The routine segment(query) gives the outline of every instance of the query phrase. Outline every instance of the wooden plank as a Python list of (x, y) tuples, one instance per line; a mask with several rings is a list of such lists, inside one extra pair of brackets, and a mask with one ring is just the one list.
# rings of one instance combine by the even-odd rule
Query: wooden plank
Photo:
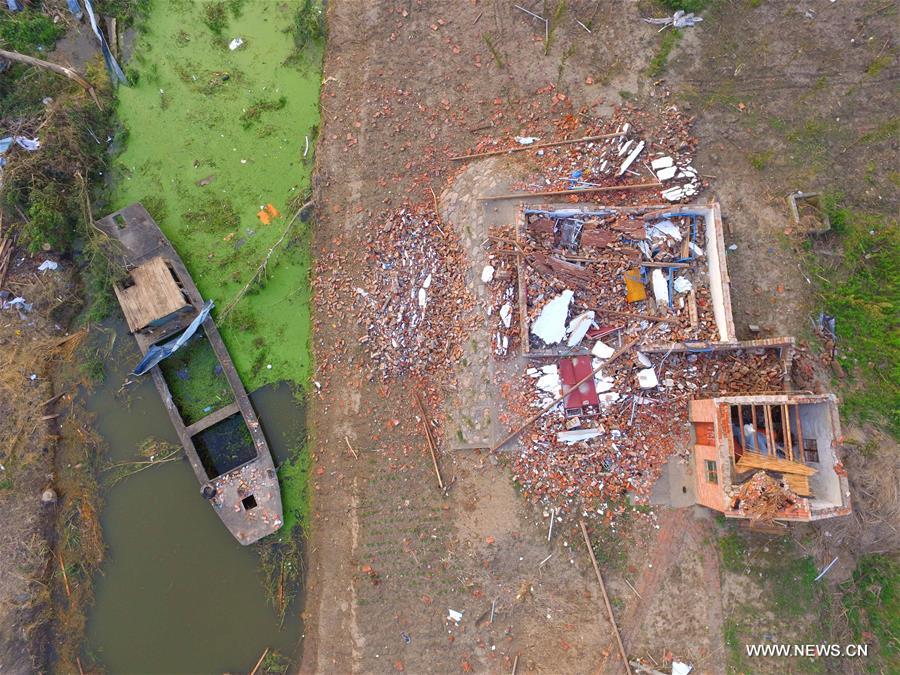
[(798, 440), (800, 456), (800, 461), (805, 462), (806, 458), (804, 444), (803, 431), (799, 404), (795, 404), (794, 408), (796, 416), (798, 428)]
[(788, 459), (792, 461), (794, 460), (791, 436), (791, 430), (789, 416), (789, 409), (786, 403), (782, 405), (782, 420), (783, 434), (785, 438), (785, 446), (787, 450)]
[(756, 452), (746, 451), (737, 463), (736, 468), (741, 472), (753, 469), (760, 469), (774, 471), (781, 473), (808, 476), (814, 475), (818, 470), (797, 462), (776, 458)]
[(773, 457), (777, 456), (776, 445), (774, 433), (774, 424), (771, 409), (771, 405), (766, 404), (763, 406), (766, 428), (766, 435), (769, 452)]
[(738, 405), (739, 428), (739, 432), (742, 454), (746, 452), (744, 432), (743, 428), (744, 426), (742, 411), (742, 406)]
[(215, 411), (186, 428), (186, 432), (188, 436), (194, 436), (208, 428), (224, 420), (232, 415), (240, 412), (240, 407), (236, 401), (226, 406)]
[(524, 199), (555, 196), (563, 196), (575, 194), (581, 194), (601, 192), (638, 190), (647, 189), (654, 189), (663, 187), (661, 183), (655, 182), (650, 183), (643, 183), (614, 186), (592, 187), (570, 190), (557, 190), (534, 192), (526, 192), (506, 193), (495, 195), (482, 195), (477, 198), (478, 201), (505, 200), (512, 199)]
[(158, 320), (166, 317), (188, 306), (188, 303), (168, 268), (164, 259), (158, 256), (133, 269), (130, 274), (133, 284), (125, 289), (116, 283), (114, 290), (131, 331), (136, 333)]
[(755, 405), (751, 404), (751, 412), (753, 431), (753, 442), (752, 446), (754, 450), (758, 451), (759, 449), (758, 444), (759, 446), (757, 434), (758, 426), (756, 414)]
[(799, 475), (785, 474), (784, 476), (784, 480), (788, 487), (799, 496), (808, 497), (812, 495), (808, 477)]
[(547, 143), (515, 146), (508, 148), (490, 151), (454, 156), (449, 159), (452, 161), (456, 161), (508, 154), (512, 153), (566, 145), (582, 143), (613, 138), (623, 135), (623, 133), (619, 132), (610, 134), (597, 135)]
[(530, 350), (530, 345), (528, 319), (527, 290), (526, 267), (523, 263), (524, 259), (524, 255), (522, 252), (521, 235), (522, 223), (517, 220), (515, 235), (515, 244), (518, 252), (516, 257), (520, 332), (520, 337), (523, 353), (527, 354)]
[(594, 554), (584, 521), (580, 519), (579, 522), (585, 543), (587, 547), (595, 574), (601, 589), (609, 620), (614, 632), (619, 652), (628, 675), (632, 675), (631, 669), (624, 646), (615, 619), (606, 589), (599, 567)]

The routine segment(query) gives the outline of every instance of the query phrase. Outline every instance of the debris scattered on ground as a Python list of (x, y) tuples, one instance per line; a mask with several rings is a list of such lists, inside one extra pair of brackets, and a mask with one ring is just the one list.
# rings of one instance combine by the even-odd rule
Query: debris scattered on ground
[(758, 471), (746, 482), (733, 491), (731, 508), (738, 509), (752, 521), (767, 522), (773, 521), (780, 512), (799, 501), (798, 496), (785, 485), (780, 484), (776, 479), (770, 476), (764, 471)]
[(366, 258), (367, 266), (360, 284), (354, 288), (353, 310), (367, 333), (360, 339), (376, 369), (386, 377), (425, 373), (446, 367), (459, 354), (459, 342), (464, 332), (457, 329), (464, 321), (464, 312), (471, 304), (466, 292), (464, 276), (466, 268), (460, 246), (451, 227), (443, 228), (434, 211), (423, 208), (404, 208), (379, 217), (368, 230)]
[(693, 27), (698, 23), (702, 22), (703, 18), (699, 16), (695, 16), (694, 12), (688, 13), (683, 10), (677, 10), (671, 17), (655, 18), (644, 18), (643, 20), (647, 23), (655, 25), (662, 25), (660, 31), (671, 26), (675, 28)]

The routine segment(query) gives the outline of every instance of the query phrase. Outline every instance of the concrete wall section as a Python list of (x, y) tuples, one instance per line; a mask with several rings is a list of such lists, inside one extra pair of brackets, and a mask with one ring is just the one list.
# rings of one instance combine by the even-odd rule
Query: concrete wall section
[(713, 311), (719, 331), (719, 339), (724, 342), (735, 341), (736, 337), (733, 321), (730, 293), (730, 281), (727, 270), (726, 256), (722, 228), (720, 208), (718, 203), (713, 202), (710, 207), (705, 209), (706, 247), (708, 270), (708, 280), (713, 307)]

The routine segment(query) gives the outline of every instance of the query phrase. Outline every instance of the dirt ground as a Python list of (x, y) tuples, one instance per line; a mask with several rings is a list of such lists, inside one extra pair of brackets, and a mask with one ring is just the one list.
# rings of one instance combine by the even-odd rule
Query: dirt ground
[[(896, 209), (896, 139), (889, 134), (894, 113), (889, 83), (897, 77), (891, 27), (897, 18), (895, 3), (814, 1), (812, 19), (794, 2), (712, 2), (702, 25), (685, 31), (662, 75), (649, 80), (644, 69), (658, 48), (660, 36), (639, 17), (666, 13), (654, 3), (568, 2), (554, 20), (547, 53), (543, 26), (504, 2), (328, 3), (328, 34), (316, 176), (318, 272), (314, 346), (321, 389), (311, 409), (315, 461), (303, 672), (510, 672), (518, 656), (517, 672), (619, 672), (622, 666), (575, 522), (558, 523), (549, 544), (547, 515), (519, 498), (500, 455), (444, 449), (443, 470), (453, 483), (446, 497), (438, 490), (409, 392), (419, 387), (448, 401), (439, 416), (448, 432), (467, 405), (476, 410), (490, 402), (489, 385), (504, 376), (481, 353), (477, 329), (463, 365), (430, 382), (368, 380), (360, 328), (344, 309), (351, 303), (329, 285), (331, 275), (357, 273), (352, 251), (363, 245), (369, 218), (388, 208), (440, 198), (441, 212), (461, 233), (478, 218), (470, 199), (483, 182), (510, 180), (508, 160), (477, 163), (460, 176), (448, 158), (487, 135), (548, 134), (550, 121), (568, 112), (601, 117), (626, 100), (649, 111), (676, 104), (697, 117), (698, 167), (712, 185), (700, 199), (718, 198), (725, 218), (735, 321), (740, 338), (750, 337), (749, 324), (761, 326), (761, 336), (809, 335), (813, 293), (798, 264), (798, 239), (791, 236), (786, 196), (789, 191), (837, 188), (855, 196), (868, 208)], [(664, 666), (673, 657), (693, 663), (700, 672), (735, 672), (741, 668), (729, 654), (729, 622), (738, 598), (768, 616), (768, 635), (787, 623), (796, 638), (815, 634), (816, 612), (774, 615), (752, 577), (722, 569), (719, 538), (731, 531), (700, 509), (659, 509), (657, 522), (636, 518), (619, 559), (604, 565), (616, 618), (629, 656)], [(818, 566), (828, 554), (827, 545), (809, 548)], [(752, 664), (764, 671), (783, 672), (784, 663)], [(527, 3), (530, 10), (551, 12), (553, 3)], [(447, 619), (448, 608), (464, 612), (459, 625)], [(472, 268), (477, 270), (477, 243), (468, 242)]]

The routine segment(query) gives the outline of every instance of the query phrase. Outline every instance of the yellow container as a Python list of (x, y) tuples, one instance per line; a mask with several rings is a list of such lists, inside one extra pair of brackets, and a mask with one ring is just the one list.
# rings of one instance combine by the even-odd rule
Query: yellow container
[(640, 269), (636, 268), (625, 271), (624, 275), (626, 290), (626, 300), (631, 303), (645, 300), (647, 296), (645, 286), (641, 280)]

